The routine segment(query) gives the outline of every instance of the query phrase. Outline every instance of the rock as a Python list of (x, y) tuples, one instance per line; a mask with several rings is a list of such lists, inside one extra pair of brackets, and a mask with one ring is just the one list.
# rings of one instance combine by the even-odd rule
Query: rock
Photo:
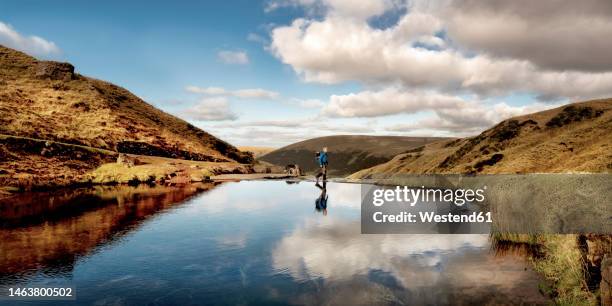
[(191, 178), (183, 175), (179, 176), (176, 176), (169, 180), (169, 183), (172, 184), (188, 184), (191, 182)]
[(202, 175), (198, 174), (191, 174), (190, 177), (192, 182), (202, 182), (204, 179)]
[(48, 78), (54, 80), (60, 80), (67, 81), (75, 79), (74, 70), (74, 66), (68, 63), (57, 62), (53, 61), (42, 61), (37, 63), (36, 70), (36, 76), (40, 78)]
[(291, 176), (301, 176), (301, 170), (298, 164), (290, 164), (285, 167), (285, 173), (287, 173)]
[(116, 163), (121, 164), (126, 166), (129, 168), (130, 168), (136, 165), (140, 165), (143, 164), (140, 160), (134, 157), (131, 157), (126, 154), (121, 153), (121, 154), (118, 155)]
[(603, 259), (601, 263), (601, 280), (600, 285), (601, 305), (608, 306), (612, 306), (612, 257), (610, 257), (610, 254), (606, 254)]

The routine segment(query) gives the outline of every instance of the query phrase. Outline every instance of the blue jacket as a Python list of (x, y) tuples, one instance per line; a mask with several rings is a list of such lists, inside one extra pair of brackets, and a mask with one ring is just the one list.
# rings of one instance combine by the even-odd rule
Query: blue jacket
[(327, 165), (328, 163), (328, 157), (326, 152), (320, 152), (320, 154), (318, 160), (320, 166)]

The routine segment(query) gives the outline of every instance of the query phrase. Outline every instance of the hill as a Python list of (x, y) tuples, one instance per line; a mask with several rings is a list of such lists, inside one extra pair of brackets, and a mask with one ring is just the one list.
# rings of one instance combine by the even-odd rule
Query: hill
[(258, 146), (242, 146), (237, 148), (241, 150), (241, 151), (248, 152), (252, 152), (255, 158), (256, 158), (263, 155), (275, 150), (276, 149), (272, 147)]
[(77, 74), (71, 64), (39, 60), (20, 52), (0, 46), (0, 134), (52, 140), (59, 142), (81, 145), (119, 152), (207, 161), (248, 162), (251, 157), (233, 146), (197, 128), (183, 120), (157, 109), (128, 91), (116, 85)]
[[(79, 181), (85, 173), (105, 163), (114, 162), (119, 153), (152, 156), (163, 158), (203, 162), (197, 167), (210, 168), (212, 164), (222, 164), (228, 166), (227, 171), (242, 171), (246, 168), (240, 164), (253, 162), (252, 154), (242, 151), (181, 119), (157, 109), (123, 88), (110, 83), (80, 75), (74, 71), (74, 67), (68, 63), (38, 60), (19, 51), (0, 46), (0, 186), (20, 185), (23, 179), (29, 185), (42, 178), (41, 184), (64, 185)], [(164, 159), (148, 159), (160, 164), (178, 164)], [(183, 163), (183, 168), (193, 166), (188, 163)]]
[(448, 138), (422, 137), (380, 136), (352, 135), (338, 135), (310, 139), (289, 145), (260, 156), (259, 160), (282, 166), (289, 164), (298, 164), (306, 173), (311, 173), (318, 169), (318, 165), (315, 159), (315, 152), (319, 151), (324, 147), (328, 147), (330, 162), (329, 176), (344, 176), (359, 170), (371, 167), (388, 161), (396, 155), (435, 141), (445, 140)]
[(388, 162), (352, 174), (349, 178), (358, 179), (377, 177), (382, 178), (405, 173), (419, 174), (424, 173), (467, 173), (471, 174), (528, 173), (603, 172), (612, 172), (612, 164), (612, 98), (570, 104), (554, 109), (508, 119), (483, 132), (478, 136), (428, 144), (410, 152), (398, 155)]

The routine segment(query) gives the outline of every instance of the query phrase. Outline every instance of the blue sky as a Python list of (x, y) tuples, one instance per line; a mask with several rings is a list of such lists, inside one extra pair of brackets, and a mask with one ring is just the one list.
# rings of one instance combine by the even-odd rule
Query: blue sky
[[(154, 103), (190, 98), (183, 89), (188, 84), (203, 86), (227, 86), (231, 88), (264, 88), (281, 92), (290, 92), (297, 97), (312, 98), (324, 98), (337, 90), (325, 86), (305, 84), (289, 69), (264, 50), (262, 43), (247, 40), (250, 33), (265, 37), (265, 29), (269, 23), (289, 23), (295, 10), (273, 13), (264, 13), (264, 2), (252, 1), (215, 1), (183, 2), (179, 5), (160, 1), (107, 1), (103, 2), (61, 1), (62, 5), (47, 1), (15, 1), (3, 4), (0, 20), (11, 25), (21, 33), (37, 35), (57, 44), (62, 52), (52, 57), (72, 62), (81, 73), (113, 82), (129, 89), (140, 96), (149, 98)], [(226, 65), (218, 59), (217, 54), (221, 50), (245, 51), (249, 58), (249, 65)]]
[[(367, 0), (356, 2), (345, 0), (286, 0), (244, 1), (183, 1), (179, 2), (135, 1), (4, 1), (0, 10), (0, 43), (25, 51), (38, 57), (72, 62), (80, 73), (119, 84), (158, 107), (183, 118), (237, 145), (262, 145), (279, 146), (321, 135), (344, 134), (458, 136), (474, 134), (501, 119), (526, 112), (548, 108), (573, 99), (609, 95), (608, 70), (592, 72), (588, 68), (606, 66), (607, 62), (585, 63), (577, 60), (569, 69), (573, 83), (599, 79), (590, 93), (564, 86), (569, 68), (532, 53), (519, 50), (512, 54), (501, 52), (504, 41), (480, 40), (458, 32), (463, 26), (438, 10), (416, 1)], [(560, 35), (554, 43), (557, 47), (573, 43)], [(30, 36), (37, 36), (55, 48), (44, 48)], [(526, 12), (524, 17), (518, 13), (519, 21), (528, 22), (533, 12)], [(467, 14), (463, 8), (450, 6), (455, 14)], [(515, 45), (532, 41), (532, 37), (519, 38)], [(496, 16), (492, 16), (489, 21), (494, 29)], [(524, 80), (513, 79), (513, 74), (520, 74)], [(558, 82), (559, 89), (545, 82)]]

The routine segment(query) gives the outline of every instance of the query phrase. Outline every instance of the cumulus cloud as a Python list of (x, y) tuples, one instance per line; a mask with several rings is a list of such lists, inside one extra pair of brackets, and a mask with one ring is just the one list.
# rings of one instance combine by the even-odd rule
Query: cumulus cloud
[(240, 98), (261, 98), (274, 99), (278, 97), (280, 95), (276, 92), (270, 91), (262, 89), (257, 88), (255, 89), (243, 89), (232, 92), (233, 95)]
[[(397, 23), (388, 28), (382, 29), (372, 27), (366, 20), (348, 17), (335, 5), (325, 2), (326, 13), (323, 18), (298, 18), (288, 25), (275, 27), (271, 32), (271, 42), (269, 48), (276, 57), (293, 68), (295, 72), (308, 82), (335, 83), (354, 80), (369, 84), (380, 84), (401, 83), (404, 87), (436, 90), (450, 93), (465, 92), (486, 96), (504, 95), (514, 92), (525, 92), (544, 97), (586, 98), (612, 95), (612, 72), (607, 67), (611, 59), (600, 54), (609, 52), (608, 42), (590, 43), (590, 35), (604, 41), (612, 22), (603, 9), (591, 22), (582, 22), (578, 27), (584, 31), (575, 42), (570, 42), (566, 28), (574, 25), (570, 22), (565, 28), (552, 22), (551, 27), (544, 34), (531, 33), (525, 28), (511, 30), (510, 37), (505, 34), (503, 14), (537, 21), (537, 13), (546, 9), (537, 10), (532, 17), (529, 11), (508, 9), (498, 12), (493, 9), (482, 13), (491, 24), (474, 22), (475, 26), (463, 31), (463, 19), (479, 20), (480, 14), (473, 17), (461, 17), (461, 9), (453, 9), (466, 1), (449, 1), (449, 6), (426, 5), (420, 1), (416, 1)], [(546, 48), (549, 52), (538, 56), (538, 47), (531, 46), (526, 52), (520, 45), (509, 51), (505, 46), (519, 42), (524, 46), (543, 36), (549, 37), (536, 45), (542, 45), (553, 39), (560, 42)], [(582, 10), (580, 14), (587, 20), (591, 11)], [(502, 46), (479, 44), (478, 41), (487, 41)], [(589, 58), (590, 64), (580, 63), (579, 58)], [(544, 61), (551, 60), (560, 53), (561, 58), (549, 63)], [(574, 49), (553, 51), (553, 47)], [(457, 47), (454, 34), (460, 37)], [(594, 6), (604, 2), (592, 0)], [(597, 27), (591, 30), (588, 25)], [(495, 39), (488, 37), (496, 35)]]
[(208, 98), (202, 99), (199, 103), (192, 107), (183, 111), (183, 113), (186, 117), (194, 120), (205, 121), (214, 121), (235, 120), (239, 117), (235, 113), (230, 110), (228, 100), (224, 97), (215, 97), (213, 98)]
[(393, 125), (386, 128), (387, 131), (404, 132), (408, 132), (418, 130), (430, 130), (447, 132), (447, 134), (457, 136), (472, 135), (492, 126), (503, 120), (513, 117), (540, 111), (552, 108), (559, 106), (559, 104), (549, 104), (539, 103), (523, 106), (511, 106), (503, 102), (490, 105), (481, 102), (467, 101), (459, 104), (457, 108), (439, 109), (434, 110), (435, 115), (423, 119), (415, 122)]
[(322, 108), (325, 104), (326, 103), (318, 99), (302, 99), (294, 98), (290, 100), (291, 105), (292, 104), (306, 109), (317, 109)]
[(536, 103), (520, 106), (511, 106), (504, 102), (492, 103), (477, 99), (468, 99), (457, 96), (425, 91), (407, 91), (397, 87), (392, 87), (377, 91), (365, 91), (344, 95), (333, 95), (327, 105), (322, 108), (322, 115), (332, 117), (374, 117), (398, 114), (412, 114), (426, 111), (430, 111), (434, 114), (416, 122), (395, 125), (385, 128), (386, 131), (407, 132), (418, 130), (427, 130), (444, 131), (454, 135), (461, 135), (477, 133), (501, 121), (512, 117), (535, 112), (559, 106), (559, 104), (543, 103)]
[(245, 128), (228, 128), (224, 127), (206, 126), (205, 130), (212, 133), (217, 136), (236, 144), (243, 145), (263, 145), (275, 147), (280, 147), (299, 141), (321, 136), (324, 136), (318, 131), (308, 131), (301, 129), (283, 129), (259, 128), (255, 127)]
[(604, 0), (566, 1), (511, 1), (495, 0), (486, 2), (471, 0), (454, 0), (434, 12), (447, 21), (448, 34), (457, 43), (467, 49), (484, 52), (493, 56), (525, 59), (545, 69), (562, 70), (607, 71), (612, 70), (612, 57), (608, 56), (612, 48), (612, 40), (604, 38), (612, 36), (612, 2)]
[(46, 57), (51, 55), (55, 55), (61, 52), (54, 42), (48, 41), (40, 37), (32, 35), (33, 36), (25, 36), (19, 33), (8, 24), (0, 22), (0, 44), (36, 56)]
[[(375, 131), (372, 125), (367, 125), (349, 124), (331, 121), (325, 118), (317, 117), (305, 117), (301, 118), (295, 118), (287, 120), (269, 120), (249, 121), (226, 123), (215, 127), (228, 128), (247, 128), (247, 130), (251, 128), (263, 128), (267, 129), (276, 128), (288, 129), (289, 130), (294, 131), (298, 128), (306, 133), (323, 133), (320, 135), (331, 132), (341, 132), (353, 134), (358, 133), (371, 133)], [(278, 129), (274, 132), (268, 130), (268, 136), (276, 137), (275, 133), (279, 131)]]
[(428, 92), (415, 92), (403, 91), (397, 88), (390, 87), (380, 91), (365, 91), (343, 95), (331, 95), (329, 104), (322, 108), (322, 114), (331, 117), (373, 117), (403, 113), (413, 113), (433, 109), (455, 109), (459, 108), (467, 102), (460, 97)]
[(227, 92), (224, 88), (220, 87), (208, 87), (204, 88), (195, 86), (188, 86), (184, 89), (187, 91), (193, 93), (209, 95), (223, 95), (227, 94)]
[(223, 62), (227, 64), (241, 64), (241, 65), (250, 63), (249, 62), (249, 58), (246, 52), (244, 51), (238, 51), (222, 50), (217, 53), (217, 57)]
[(278, 92), (272, 91), (267, 90), (259, 88), (233, 90), (227, 90), (221, 87), (208, 87), (204, 88), (196, 86), (188, 86), (184, 89), (189, 92), (194, 93), (215, 96), (231, 96), (246, 99), (274, 99), (278, 98), (280, 94)]
[(266, 120), (246, 121), (240, 121), (216, 123), (212, 123), (203, 128), (216, 135), (237, 144), (260, 145), (264, 144), (278, 147), (290, 144), (295, 142), (318, 137), (342, 134), (351, 134), (349, 135), (361, 134), (374, 135), (377, 131), (374, 124), (366, 124), (350, 123), (319, 117), (300, 117), (298, 118)]

